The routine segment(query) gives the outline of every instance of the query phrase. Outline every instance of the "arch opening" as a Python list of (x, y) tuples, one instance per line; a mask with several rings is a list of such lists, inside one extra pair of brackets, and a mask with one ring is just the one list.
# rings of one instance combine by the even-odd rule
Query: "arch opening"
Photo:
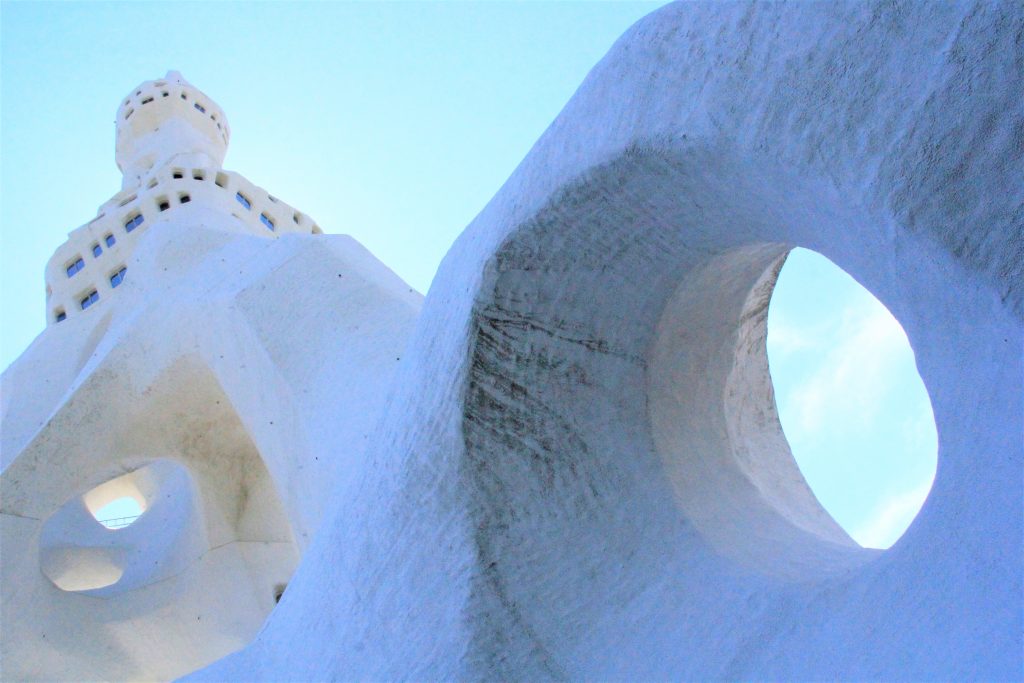
[(879, 300), (825, 256), (799, 247), (788, 254), (772, 293), (767, 322), (767, 354), (779, 420), (802, 476), (824, 509), (857, 543), (866, 548), (888, 549), (903, 535), (923, 505), (934, 480), (937, 462), (937, 439), (934, 415), (926, 388), (917, 371), (914, 354), (900, 323)]
[(194, 562), (207, 542), (197, 505), (194, 481), (186, 468), (170, 459), (158, 459), (128, 473), (113, 478), (69, 500), (45, 521), (40, 537), (40, 569), (61, 590), (107, 596), (156, 582), (179, 573)]

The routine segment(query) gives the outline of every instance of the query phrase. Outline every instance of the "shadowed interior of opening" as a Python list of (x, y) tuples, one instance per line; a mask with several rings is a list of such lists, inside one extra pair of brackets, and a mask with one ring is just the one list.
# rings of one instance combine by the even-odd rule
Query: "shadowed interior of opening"
[(807, 482), (822, 505), (853, 539), (866, 548), (890, 548), (910, 526), (931, 489), (937, 462), (937, 435), (930, 400), (916, 367), (914, 355), (902, 327), (883, 304), (841, 269), (819, 253), (799, 248), (791, 251), (778, 279), (769, 305), (767, 351), (779, 417), (793, 454)]

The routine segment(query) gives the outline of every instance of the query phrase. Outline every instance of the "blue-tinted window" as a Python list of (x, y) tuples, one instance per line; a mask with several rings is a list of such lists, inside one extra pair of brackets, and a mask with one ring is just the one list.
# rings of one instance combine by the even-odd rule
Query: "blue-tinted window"
[(60, 322), (66, 319), (66, 314), (63, 310), (56, 312), (56, 316), (55, 318), (56, 322)]
[(251, 202), (244, 195), (240, 193), (236, 193), (236, 200), (241, 204), (247, 209), (251, 209)]
[(194, 103), (194, 107), (198, 110), (203, 113), (207, 112), (206, 111), (204, 107), (198, 103)]
[(79, 258), (71, 264), (67, 266), (66, 271), (67, 277), (71, 277), (84, 268), (84, 260), (81, 258)]
[(273, 231), (275, 229), (273, 220), (268, 217), (265, 213), (261, 213), (260, 218), (261, 222), (269, 229)]
[(83, 310), (87, 308), (98, 301), (99, 297), (98, 291), (94, 290), (83, 298), (80, 303)]
[(92, 253), (94, 257), (98, 257), (102, 254), (102, 250), (101, 246), (97, 243), (92, 246)]
[(116, 238), (111, 234), (107, 234), (104, 239), (105, 242), (108, 248), (112, 246), (116, 243)]
[(140, 225), (144, 222), (144, 217), (140, 214), (133, 217), (126, 222), (124, 227), (126, 232), (130, 232)]
[(116, 288), (120, 284), (123, 282), (126, 274), (126, 267), (122, 267), (119, 271), (110, 276), (110, 281), (112, 288)]

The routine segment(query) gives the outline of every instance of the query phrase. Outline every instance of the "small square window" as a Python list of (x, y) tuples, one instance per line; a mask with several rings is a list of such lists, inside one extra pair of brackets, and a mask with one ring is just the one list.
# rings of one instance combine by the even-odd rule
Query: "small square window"
[(94, 257), (99, 257), (102, 253), (102, 247), (97, 243), (92, 246), (92, 253)]
[(194, 108), (203, 113), (205, 113), (206, 109), (201, 105), (197, 102), (195, 103), (194, 104)]
[(190, 196), (191, 195), (185, 194), (181, 194), (179, 197), (179, 202), (182, 204), (188, 203), (191, 201)]
[(113, 235), (108, 233), (104, 239), (107, 247), (111, 247), (116, 243), (116, 239)]
[(193, 170), (192, 175), (193, 179), (200, 181), (205, 179), (205, 173), (201, 170)]
[(118, 271), (111, 275), (110, 278), (111, 287), (115, 288), (118, 286), (124, 281), (126, 273), (126, 267), (121, 267)]
[(273, 220), (264, 213), (260, 213), (260, 218), (261, 222), (270, 230), (272, 231), (275, 229)]
[(239, 191), (236, 195), (236, 200), (243, 206), (247, 209), (251, 209), (251, 201), (241, 193)]
[(187, 96), (186, 93), (182, 92), (180, 96), (182, 100), (187, 100)]
[(55, 322), (61, 322), (65, 320), (67, 316), (65, 310), (58, 310), (55, 315)]
[(217, 173), (215, 177), (215, 184), (220, 187), (225, 188), (228, 183), (228, 178), (226, 174), (222, 173)]
[(301, 218), (301, 214), (297, 212), (293, 214), (293, 222), (297, 224), (299, 223)]
[(158, 207), (159, 211), (167, 211), (170, 207), (170, 202), (164, 199), (158, 203)]
[(182, 179), (183, 177), (183, 172), (180, 170), (176, 170), (172, 172), (172, 177), (175, 179)]
[(144, 222), (144, 218), (141, 214), (138, 214), (127, 220), (125, 224), (124, 223), (125, 231), (129, 233), (131, 232)]
[(80, 301), (81, 308), (84, 310), (98, 301), (99, 295), (97, 291), (93, 290)]
[(169, 95), (169, 93), (165, 91), (162, 92), (162, 97), (168, 97)]
[(66, 268), (67, 277), (72, 277), (84, 268), (84, 260), (80, 257), (79, 257), (69, 265)]

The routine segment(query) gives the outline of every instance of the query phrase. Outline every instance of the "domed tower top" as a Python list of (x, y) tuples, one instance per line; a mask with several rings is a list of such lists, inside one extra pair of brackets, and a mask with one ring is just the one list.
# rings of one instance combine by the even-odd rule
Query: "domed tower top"
[(192, 166), (221, 167), (230, 137), (230, 129), (224, 112), (214, 101), (189, 83), (177, 71), (169, 71), (164, 79), (144, 82), (133, 90), (122, 102), (117, 111), (115, 160), (123, 175), (122, 188), (136, 187), (153, 169), (160, 168), (175, 158), (186, 157), (180, 161)]

